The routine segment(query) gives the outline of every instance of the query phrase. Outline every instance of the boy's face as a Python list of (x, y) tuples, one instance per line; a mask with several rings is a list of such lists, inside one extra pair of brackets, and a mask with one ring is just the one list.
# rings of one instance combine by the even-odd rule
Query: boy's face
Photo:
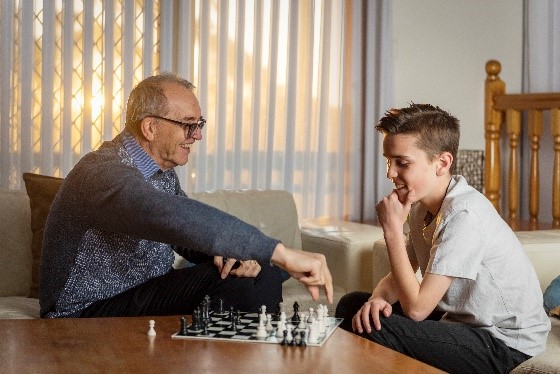
[(387, 177), (392, 180), (395, 186), (395, 190), (401, 203), (405, 202), (408, 194), (411, 190), (416, 192), (411, 202), (421, 201), (430, 208), (432, 200), (439, 199), (439, 196), (435, 196), (439, 190), (437, 174), (438, 163), (437, 159), (432, 162), (428, 160), (427, 154), (416, 146), (417, 134), (386, 134), (383, 141), (383, 154), (387, 161)]

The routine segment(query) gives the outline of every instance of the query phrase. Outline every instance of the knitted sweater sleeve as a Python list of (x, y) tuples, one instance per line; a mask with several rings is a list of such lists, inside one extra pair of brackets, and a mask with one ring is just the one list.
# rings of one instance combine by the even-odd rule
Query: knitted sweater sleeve
[(60, 203), (68, 205), (63, 208), (77, 224), (127, 235), (139, 237), (143, 239), (166, 243), (211, 255), (216, 255), (243, 260), (254, 259), (262, 263), (270, 262), (272, 254), (279, 241), (266, 236), (256, 228), (226, 213), (185, 196), (166, 193), (154, 188), (135, 167), (122, 162), (107, 152), (95, 152), (82, 159), (65, 180), (63, 187), (65, 198)]

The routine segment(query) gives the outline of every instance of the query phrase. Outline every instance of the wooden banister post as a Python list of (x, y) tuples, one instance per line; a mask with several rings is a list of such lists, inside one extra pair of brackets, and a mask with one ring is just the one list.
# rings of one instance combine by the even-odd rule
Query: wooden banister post
[(493, 101), (495, 96), (505, 94), (505, 83), (498, 77), (502, 67), (497, 60), (489, 60), (486, 64), (485, 99), (485, 146), (484, 169), (484, 194), (499, 212), (500, 186), (501, 167), (500, 164), (500, 131), (503, 115), (501, 111), (493, 109)]
[(510, 151), (509, 156), (509, 169), (508, 188), (509, 202), (508, 206), (509, 210), (509, 223), (511, 227), (515, 229), (518, 220), (519, 196), (519, 167), (518, 150), (519, 138), (521, 131), (521, 111), (513, 109), (508, 109), (506, 112), (506, 119), (507, 131), (509, 138)]
[(536, 229), (537, 227), (539, 210), (540, 190), (539, 153), (541, 134), (542, 136), (543, 114), (542, 110), (532, 109), (528, 111), (529, 133), (529, 138), (531, 146), (530, 161), (530, 174), (529, 179), (530, 197), (529, 201), (530, 225), (530, 229)]
[(555, 228), (560, 228), (560, 108), (551, 109), (551, 134), (553, 139), (554, 149), (553, 175), (553, 179), (552, 194), (553, 192), (552, 200), (553, 208), (552, 206), (553, 226)]

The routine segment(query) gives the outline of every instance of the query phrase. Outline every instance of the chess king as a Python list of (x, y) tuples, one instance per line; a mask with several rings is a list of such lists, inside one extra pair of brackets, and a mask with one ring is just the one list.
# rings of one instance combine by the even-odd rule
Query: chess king
[[(272, 311), (281, 299), (282, 268), (305, 285), (314, 299), (318, 299), (320, 288), (324, 288), (328, 300), (332, 302), (332, 278), (323, 255), (288, 248), (278, 241), (263, 234), (256, 228), (234, 217), (188, 197), (181, 187), (174, 168), (186, 164), (195, 143), (203, 140), (203, 129), (206, 124), (192, 83), (172, 74), (160, 74), (141, 81), (131, 92), (127, 104), (125, 129), (112, 140), (104, 142), (100, 148), (84, 156), (67, 176), (52, 204), (45, 228), (41, 264), (40, 304), (42, 318), (190, 314), (206, 295), (223, 300), (225, 305), (248, 311), (256, 311), (263, 303)], [(173, 269), (175, 252), (185, 258), (192, 265), (182, 269)]]

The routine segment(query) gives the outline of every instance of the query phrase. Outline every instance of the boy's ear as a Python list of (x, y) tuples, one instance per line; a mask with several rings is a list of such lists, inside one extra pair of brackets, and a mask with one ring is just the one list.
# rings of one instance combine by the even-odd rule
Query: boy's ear
[(453, 156), (448, 152), (444, 152), (438, 156), (438, 164), (436, 172), (438, 176), (440, 176), (445, 175), (449, 173), (453, 162)]

